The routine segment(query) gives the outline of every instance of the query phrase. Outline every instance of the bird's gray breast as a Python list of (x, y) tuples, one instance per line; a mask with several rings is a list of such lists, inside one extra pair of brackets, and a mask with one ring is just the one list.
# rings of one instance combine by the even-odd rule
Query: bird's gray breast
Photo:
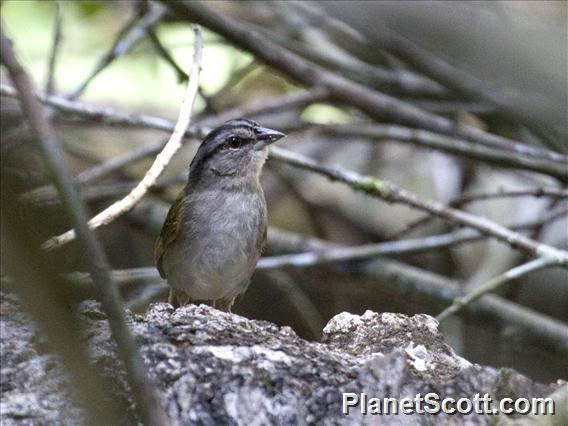
[(181, 209), (182, 231), (164, 258), (166, 275), (170, 284), (174, 287), (182, 289), (195, 299), (213, 300), (222, 298), (233, 297), (245, 291), (260, 254), (260, 248), (266, 227), (266, 206), (264, 196), (259, 186), (256, 190), (240, 190), (212, 188), (204, 191), (193, 192)]

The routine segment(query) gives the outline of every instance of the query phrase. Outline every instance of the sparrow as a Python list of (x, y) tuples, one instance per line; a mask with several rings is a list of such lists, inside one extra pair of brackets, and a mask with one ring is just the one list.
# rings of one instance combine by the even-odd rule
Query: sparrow
[(212, 304), (216, 308), (229, 312), (236, 298), (246, 291), (258, 260), (266, 243), (267, 227), (267, 213), (266, 202), (259, 178), (268, 154), (268, 146), (285, 136), (282, 132), (260, 126), (254, 121), (242, 118), (228, 121), (208, 133), (199, 147), (190, 165), (187, 183), (169, 210), (154, 249), (155, 264), (162, 278), (166, 279), (170, 287), (169, 302), (175, 307), (200, 301)]

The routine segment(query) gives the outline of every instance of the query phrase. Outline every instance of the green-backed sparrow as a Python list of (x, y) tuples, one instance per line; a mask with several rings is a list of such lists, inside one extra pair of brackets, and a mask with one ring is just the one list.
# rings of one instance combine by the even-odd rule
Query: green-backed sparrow
[(167, 280), (170, 287), (169, 303), (178, 306), (197, 301), (205, 301), (222, 310), (229, 311), (236, 297), (245, 292), (266, 241), (267, 213), (265, 198), (259, 179), (261, 171), (267, 157), (267, 146), (285, 136), (282, 132), (262, 127), (256, 122), (246, 119), (235, 119), (227, 122), (210, 132), (203, 141), (190, 165), (188, 181), (169, 211), (155, 247), (155, 261), (161, 276)]

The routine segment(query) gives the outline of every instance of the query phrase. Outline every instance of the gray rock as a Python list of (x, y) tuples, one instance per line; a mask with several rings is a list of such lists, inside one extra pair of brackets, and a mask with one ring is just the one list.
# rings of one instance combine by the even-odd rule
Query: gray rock
[[(474, 365), (456, 355), (437, 330), (437, 321), (426, 315), (407, 316), (399, 314), (367, 312), (361, 316), (344, 313), (335, 316), (325, 327), (322, 343), (309, 342), (299, 338), (291, 329), (222, 312), (207, 306), (185, 306), (174, 311), (169, 304), (152, 305), (144, 317), (127, 313), (127, 319), (160, 395), (160, 400), (173, 425), (232, 425), (377, 424), (393, 425), (422, 424), (492, 424), (495, 416), (408, 415), (388, 416), (362, 415), (360, 407), (351, 407), (349, 417), (342, 414), (344, 392), (360, 395), (364, 391), (368, 397), (409, 397), (430, 392), (457, 398), (489, 393), (493, 398), (510, 397), (545, 397), (561, 385), (539, 385), (511, 370)], [(2, 425), (29, 424), (67, 424), (72, 417), (79, 425), (80, 411), (70, 406), (65, 392), (65, 371), (53, 356), (38, 354), (31, 344), (38, 339), (35, 328), (21, 313), (13, 296), (2, 295)], [(116, 347), (111, 338), (105, 316), (97, 302), (87, 301), (81, 304), (79, 313), (84, 325), (84, 336), (94, 362), (104, 366), (105, 375), (114, 379), (123, 396), (129, 397), (125, 377), (116, 356)]]

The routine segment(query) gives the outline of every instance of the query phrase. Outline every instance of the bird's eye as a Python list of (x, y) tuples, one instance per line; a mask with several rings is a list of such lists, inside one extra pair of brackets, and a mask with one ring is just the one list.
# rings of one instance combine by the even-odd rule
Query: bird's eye
[(227, 143), (228, 147), (232, 149), (236, 149), (240, 148), (242, 144), (242, 140), (238, 137), (236, 136), (232, 136), (228, 138)]

